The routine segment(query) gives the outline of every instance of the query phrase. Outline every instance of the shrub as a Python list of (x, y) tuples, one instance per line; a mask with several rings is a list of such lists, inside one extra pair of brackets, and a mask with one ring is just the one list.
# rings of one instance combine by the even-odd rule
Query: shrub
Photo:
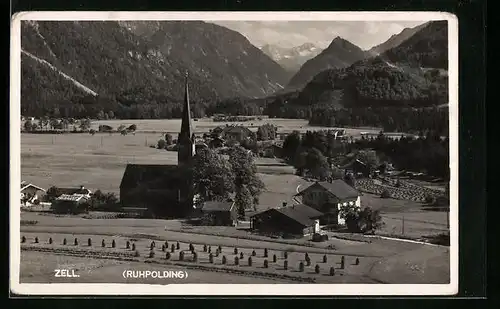
[(196, 252), (194, 252), (193, 255), (193, 262), (197, 262), (198, 258), (198, 256)]
[(126, 244), (126, 249), (130, 249), (130, 241), (127, 241)]
[(283, 255), (285, 260), (286, 258), (287, 260), (288, 255), (289, 254), (285, 251)]
[(234, 253), (235, 255), (238, 254), (238, 249), (236, 248), (234, 248)]
[(326, 253), (323, 257), (323, 263), (327, 263), (327, 258)]
[(275, 263), (277, 260), (276, 254), (274, 254), (273, 257), (273, 262)]
[(304, 264), (305, 263), (301, 262), (299, 264), (299, 271), (302, 272), (304, 271)]
[(179, 254), (179, 261), (183, 261), (184, 259), (184, 253), (182, 250)]
[(140, 255), (139, 251), (137, 250), (134, 251), (134, 256), (137, 257), (141, 256)]
[(268, 250), (266, 247), (264, 250), (264, 257), (268, 257)]
[(240, 252), (240, 259), (243, 259), (244, 255), (243, 252)]
[(227, 260), (226, 256), (223, 256), (222, 259), (222, 263), (224, 266), (227, 262)]
[(39, 241), (38, 237), (35, 237), (35, 243), (39, 243)]
[(256, 253), (254, 249), (252, 252), (252, 256), (256, 256)]
[(103, 247), (107, 246), (105, 245), (105, 241), (103, 238), (101, 246)]
[(204, 244), (203, 249), (204, 252), (207, 252), (208, 248), (206, 244)]
[(65, 237), (63, 240), (63, 245), (66, 245), (67, 244), (67, 240)]
[(390, 192), (386, 189), (382, 191), (380, 197), (383, 198), (390, 198), (391, 196)]
[(116, 242), (113, 238), (112, 243), (112, 248), (115, 248), (116, 246)]
[(49, 244), (52, 244), (53, 242), (53, 240), (50, 236), (49, 240)]
[(318, 274), (320, 273), (320, 269), (319, 265), (316, 265), (315, 268), (315, 273)]
[(330, 276), (334, 276), (335, 275), (335, 271), (334, 267), (330, 267), (330, 273), (329, 271)]
[(248, 266), (252, 266), (252, 257), (248, 257)]
[(167, 252), (165, 256), (168, 261), (171, 257), (171, 253), (169, 252)]
[(239, 258), (236, 256), (234, 259), (234, 263), (235, 265), (239, 265)]
[(165, 252), (166, 250), (166, 248), (164, 244), (162, 246), (162, 251)]
[(211, 253), (211, 246), (208, 246), (208, 251), (207, 249), (208, 253)]
[(92, 246), (92, 242), (91, 238), (88, 238), (88, 246)]
[(288, 262), (286, 259), (284, 262), (284, 270), (287, 270), (288, 268)]
[(212, 253), (210, 253), (209, 256), (209, 263), (213, 263), (213, 259), (214, 257)]
[(74, 245), (77, 246), (78, 246), (78, 240), (76, 237), (74, 240)]
[(173, 243), (171, 246), (171, 252), (174, 253), (175, 251), (175, 246)]
[(136, 246), (134, 242), (132, 245), (132, 250), (136, 251), (134, 250), (136, 250)]
[(180, 249), (180, 245), (179, 242), (176, 242), (176, 249), (179, 250)]
[(263, 263), (264, 268), (268, 268), (268, 261), (266, 258)]
[(355, 265), (359, 265), (359, 258), (356, 258), (355, 261)]
[(149, 254), (149, 258), (154, 258), (155, 254), (155, 251), (154, 250), (150, 250)]

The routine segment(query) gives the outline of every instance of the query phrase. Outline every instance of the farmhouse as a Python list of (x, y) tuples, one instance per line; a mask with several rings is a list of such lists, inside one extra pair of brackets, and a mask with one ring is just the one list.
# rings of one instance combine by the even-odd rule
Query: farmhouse
[(251, 130), (244, 126), (228, 126), (223, 129), (222, 133), (222, 137), (226, 140), (232, 142), (236, 142), (240, 143), (245, 140), (249, 138), (252, 134)]
[(341, 167), (341, 169), (343, 169), (348, 173), (352, 173), (356, 178), (369, 177), (370, 173), (370, 167), (365, 163), (358, 159), (356, 159)]
[(82, 194), (63, 194), (57, 198), (52, 204), (52, 209), (53, 207), (54, 212), (59, 213), (73, 213), (73, 214), (82, 212), (86, 210), (85, 203), (87, 203), (89, 199), (88, 195)]
[(251, 216), (250, 221), (251, 229), (261, 233), (272, 234), (279, 234), (299, 236), (306, 236), (314, 233), (319, 232), (319, 219), (323, 214), (315, 209), (303, 204), (296, 205), (288, 206), (277, 208), (272, 208)]
[(39, 201), (39, 196), (42, 192), (42, 194), (46, 192), (46, 190), (33, 184), (22, 181), (21, 184), (21, 206), (25, 206), (24, 205), (28, 206), (32, 204), (36, 203), (36, 201)]
[(56, 191), (56, 197), (58, 197), (62, 195), (81, 195), (90, 198), (92, 194), (92, 191), (82, 186), (78, 187), (58, 187)]
[(345, 224), (345, 220), (340, 217), (340, 210), (342, 206), (352, 206), (360, 208), (361, 204), (360, 194), (357, 190), (350, 186), (342, 180), (337, 179), (326, 182), (316, 182), (295, 195), (296, 198), (301, 198), (302, 203), (324, 213), (320, 220), (322, 224)]
[(202, 210), (204, 221), (211, 225), (226, 226), (235, 226), (237, 223), (237, 213), (235, 205), (233, 201), (207, 201), (202, 205)]
[(144, 165), (128, 164), (125, 170), (120, 186), (120, 199), (123, 207), (147, 207), (156, 217), (185, 217), (193, 210), (194, 198), (193, 189), (192, 174), (189, 167), (195, 153), (195, 143), (191, 120), (189, 98), (188, 82), (186, 77), (184, 105), (180, 132), (177, 140), (178, 158), (178, 165)]

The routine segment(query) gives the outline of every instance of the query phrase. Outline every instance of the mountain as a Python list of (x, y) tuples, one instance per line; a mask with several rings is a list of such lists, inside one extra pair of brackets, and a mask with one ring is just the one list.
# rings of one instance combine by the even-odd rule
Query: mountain
[(27, 21), (22, 23), (22, 56), (21, 60), (22, 74), (22, 108), (24, 112), (39, 113), (57, 103), (79, 102), (86, 97), (96, 97), (126, 106), (180, 102), (183, 97), (183, 88), (186, 72), (189, 76), (191, 96), (194, 101), (209, 103), (223, 98), (240, 97), (264, 97), (282, 88), (290, 77), (287, 72), (239, 33), (220, 26), (199, 21), (132, 22), (96, 21), (87, 22), (45, 21)]
[(398, 45), (388, 50), (381, 54), (382, 58), (393, 63), (406, 63), (413, 67), (430, 68), (434, 68), (448, 70), (448, 30), (447, 21), (433, 21), (425, 24), (413, 35)]
[(286, 70), (292, 73), (296, 73), (305, 62), (310, 59), (318, 55), (322, 50), (311, 43), (305, 43), (301, 45), (291, 48), (286, 48), (274, 45), (264, 45), (261, 49), (264, 53), (270, 57), (279, 64)]
[(357, 46), (342, 38), (336, 37), (330, 44), (330, 45), (315, 57), (307, 61), (291, 79), (286, 88), (287, 91), (290, 91), (303, 88), (316, 74), (327, 69), (336, 68), (344, 68), (349, 66), (355, 62), (365, 58), (367, 53)]
[(376, 56), (387, 51), (388, 50), (396, 47), (422, 29), (427, 26), (427, 22), (423, 24), (412, 28), (406, 28), (399, 33), (393, 35), (386, 41), (378, 45), (373, 47), (368, 51), (371, 55)]

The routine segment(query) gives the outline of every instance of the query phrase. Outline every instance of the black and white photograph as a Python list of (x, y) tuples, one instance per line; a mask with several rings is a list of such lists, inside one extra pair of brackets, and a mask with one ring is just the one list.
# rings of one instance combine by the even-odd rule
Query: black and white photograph
[(11, 288), (19, 294), (232, 295), (448, 295), (458, 292), (458, 20), (453, 14), (433, 12), (111, 12), (22, 12), (13, 17), (11, 55), (11, 182), (10, 186)]

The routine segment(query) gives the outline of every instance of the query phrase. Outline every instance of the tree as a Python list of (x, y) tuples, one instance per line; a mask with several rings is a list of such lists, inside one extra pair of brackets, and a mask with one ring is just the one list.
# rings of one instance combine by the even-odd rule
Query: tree
[(193, 176), (195, 193), (199, 194), (200, 198), (197, 202), (201, 203), (208, 200), (227, 200), (234, 191), (234, 175), (232, 171), (232, 168), (228, 160), (212, 149), (202, 149), (195, 155), (193, 165)]
[(159, 141), (158, 139), (157, 145), (157, 149), (165, 149), (166, 145), (167, 145), (165, 141), (166, 140), (161, 139)]
[(137, 130), (137, 126), (134, 124), (130, 125), (127, 129), (128, 131), (135, 132)]
[(328, 162), (326, 158), (318, 149), (314, 148), (310, 148), (301, 152), (298, 157), (295, 165), (298, 170), (307, 172), (313, 177), (318, 179), (323, 180), (330, 177), (330, 168)]
[(52, 202), (63, 193), (61, 191), (58, 187), (54, 186), (51, 186), (47, 191), (45, 196), (47, 201), (48, 202)]
[(91, 122), (90, 119), (87, 118), (85, 119), (80, 120), (80, 122), (79, 126), (81, 130), (85, 131), (89, 130), (91, 126)]
[(264, 184), (257, 175), (257, 168), (253, 160), (253, 157), (249, 151), (239, 146), (231, 148), (229, 155), (229, 159), (235, 179), (234, 181), (236, 196), (235, 201), (239, 208), (245, 209), (254, 208), (259, 202), (259, 196), (265, 188)]
[(370, 171), (372, 171), (376, 169), (380, 164), (379, 158), (378, 157), (376, 151), (372, 150), (362, 150), (364, 151), (359, 151), (357, 155), (357, 159), (366, 164)]
[(354, 177), (353, 177), (352, 173), (347, 173), (344, 177), (344, 181), (349, 185), (354, 188), (356, 188), (355, 181)]
[(32, 132), (30, 131), (34, 130), (34, 125), (32, 121), (30, 120), (26, 120), (24, 123), (24, 130), (27, 132)]
[(121, 124), (117, 129), (118, 132), (121, 132), (126, 129), (125, 125)]
[(258, 128), (256, 136), (258, 140), (264, 141), (267, 140), (274, 140), (276, 137), (277, 129), (274, 125), (270, 124), (264, 124)]
[(283, 154), (286, 159), (293, 161), (301, 144), (301, 140), (300, 133), (297, 131), (293, 131), (291, 134), (287, 135), (283, 143)]

